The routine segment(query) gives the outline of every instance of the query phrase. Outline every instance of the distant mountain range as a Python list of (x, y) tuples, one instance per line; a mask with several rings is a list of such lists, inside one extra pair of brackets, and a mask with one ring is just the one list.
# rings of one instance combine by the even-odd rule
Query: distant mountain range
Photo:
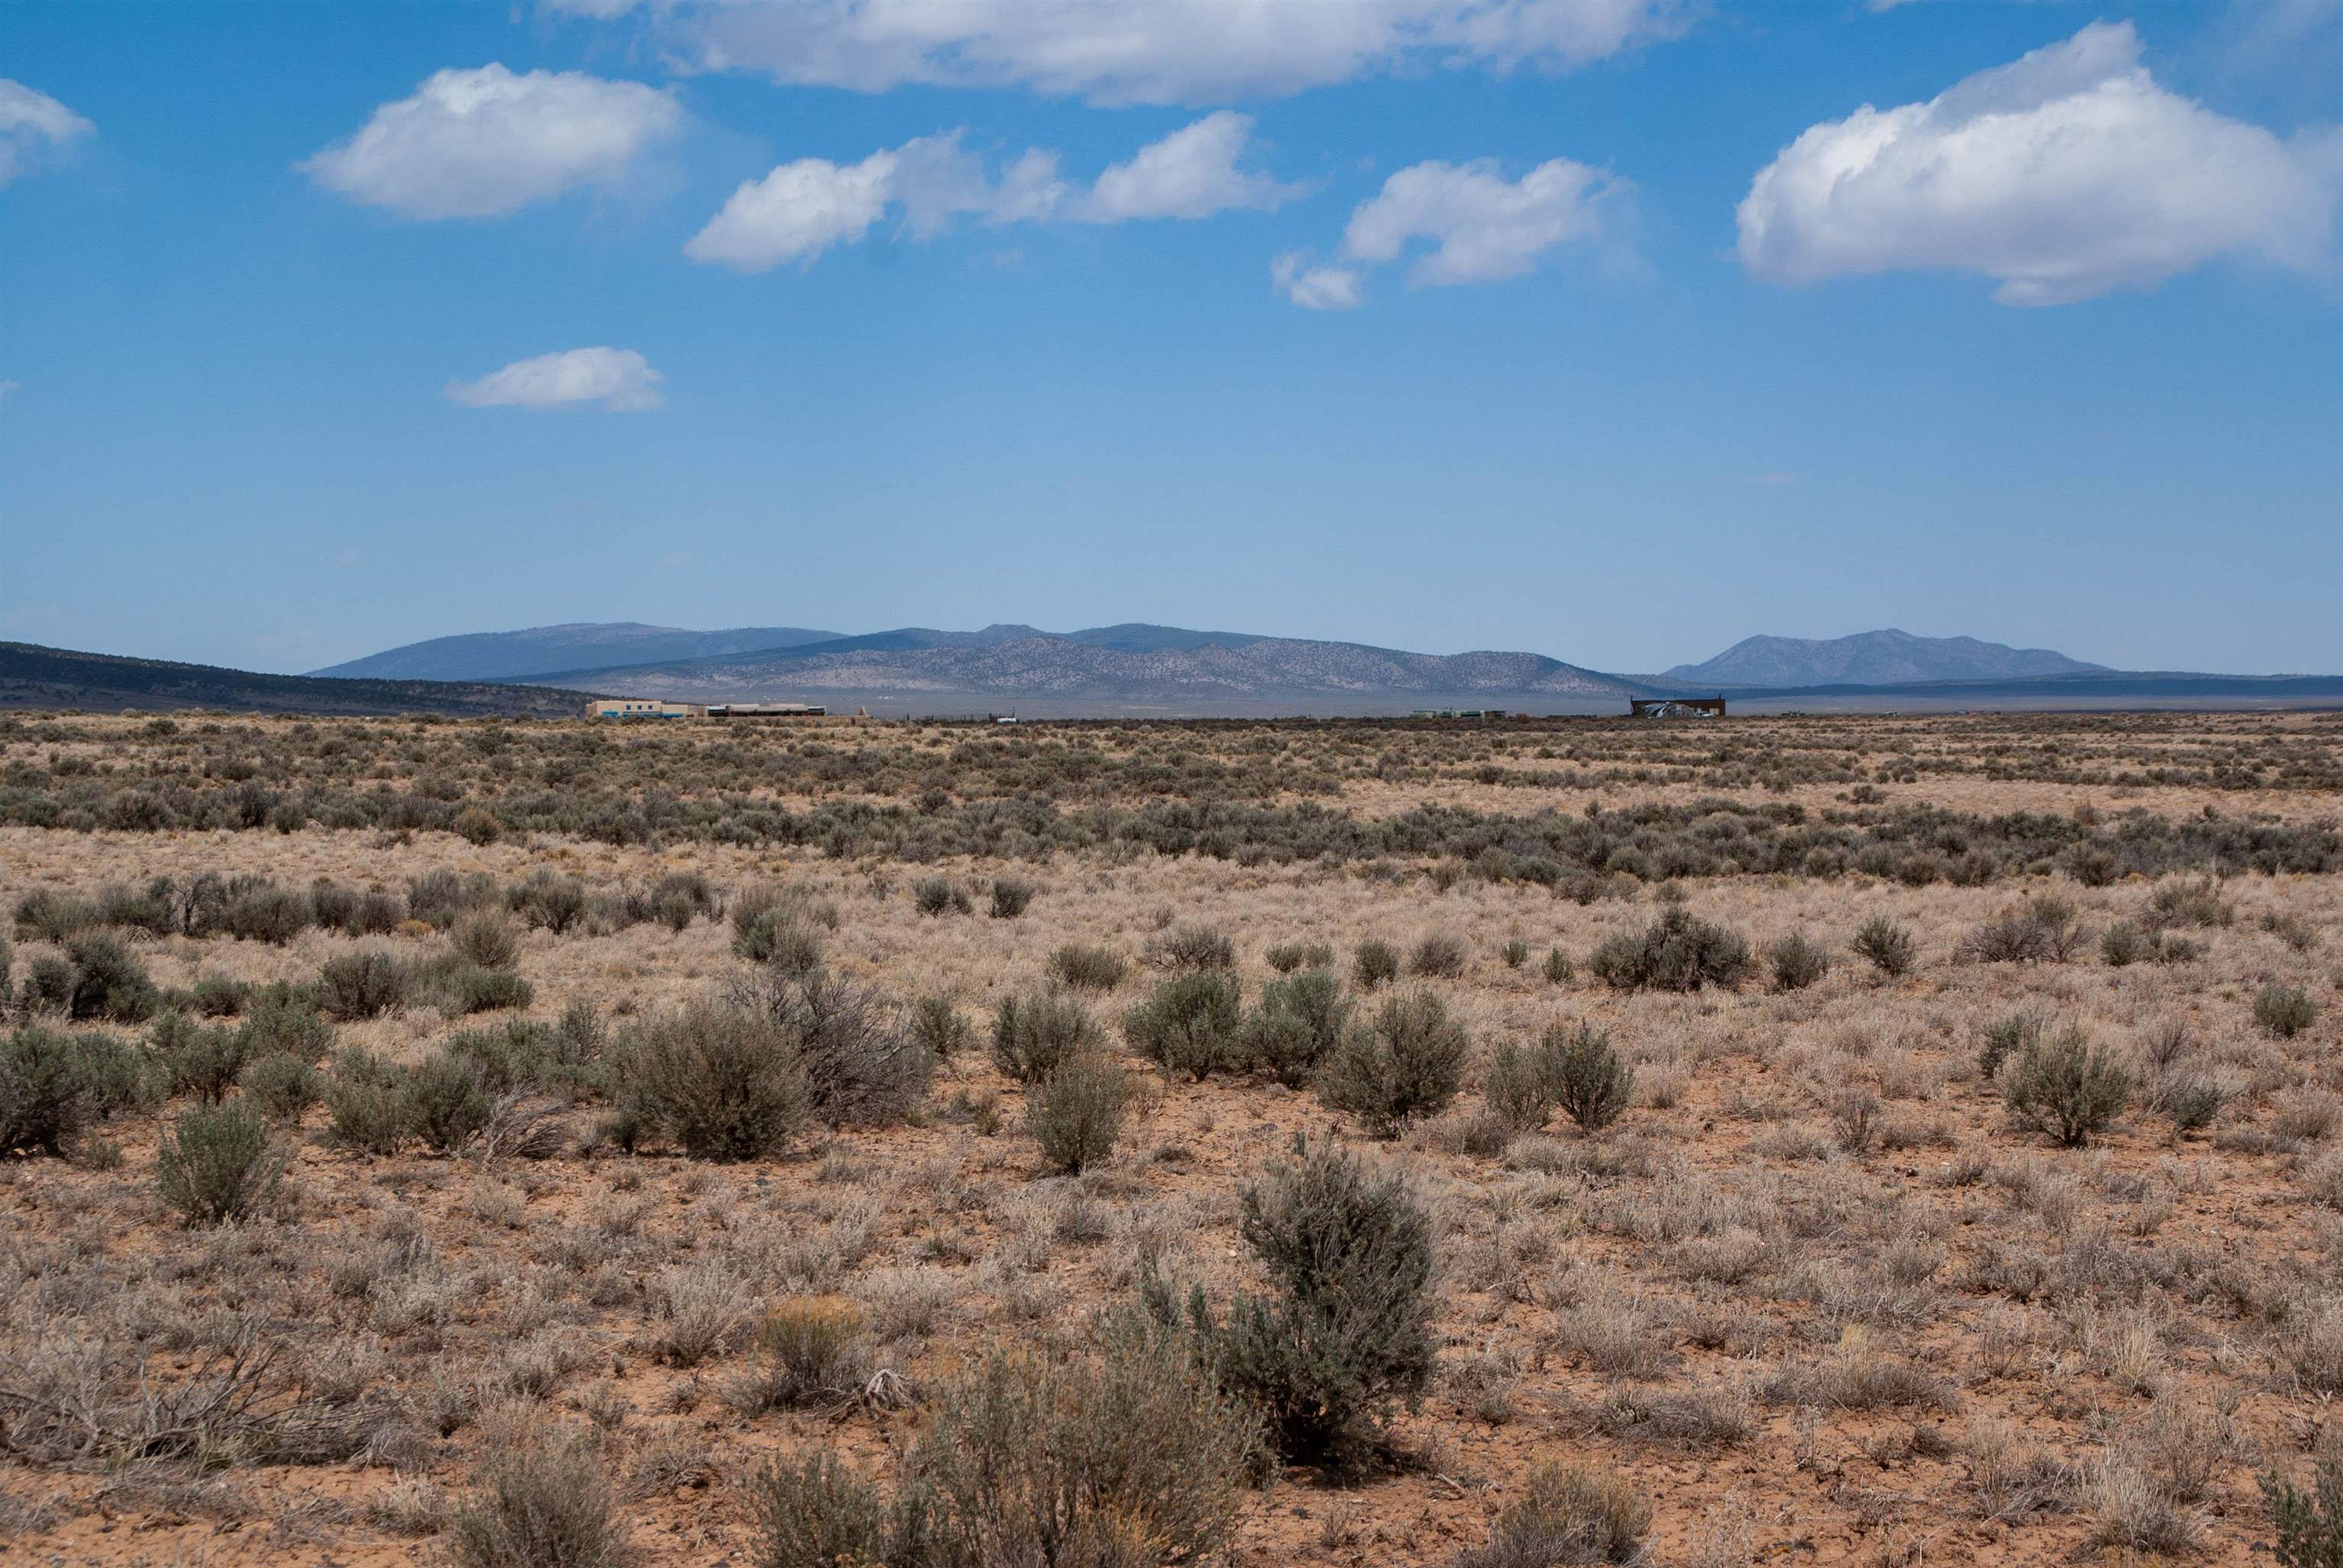
[(1988, 680), (2097, 672), (2107, 668), (2040, 648), (2014, 648), (1966, 637), (1926, 638), (1892, 628), (1823, 640), (1754, 635), (1703, 663), (1677, 665), (1660, 678), (1683, 685), (1765, 688), (1837, 684), (1875, 686), (1945, 680)]
[(838, 632), (779, 627), (700, 631), (623, 622), (564, 624), (515, 631), (448, 636), (407, 645), (311, 672), (318, 678), (502, 681), (525, 679), (563, 668), (650, 663), (722, 656), (835, 639)]
[(345, 715), (430, 713), (456, 717), (568, 717), (580, 714), (589, 693), (502, 683), (326, 678), (248, 672), (216, 667), (74, 651), (15, 642), (0, 642), (0, 710), (65, 709), (167, 711), (216, 709), (233, 712)]
[[(706, 699), (795, 698), (892, 717), (1009, 709), (1029, 717), (1384, 715), (1427, 708), (1499, 708), (1541, 713), (1621, 713), (1627, 697), (1723, 689), (1740, 711), (1990, 709), (2286, 708), (2343, 703), (2343, 676), (2258, 677), (2109, 670), (2067, 659), (2062, 671), (2018, 676), (1946, 676), (1879, 683), (1816, 679), (1761, 686), (1688, 679), (1680, 671), (1793, 672), (1815, 666), (1733, 664), (1734, 654), (1659, 676), (1609, 675), (1526, 652), (1426, 655), (1352, 644), (1130, 624), (1056, 635), (1017, 625), (965, 632), (910, 628), (698, 658), (547, 672), (529, 684), (508, 679), (405, 679), (277, 675), (0, 642), (0, 712), (57, 709), (545, 717), (578, 715), (589, 695), (658, 695)], [(438, 639), (416, 648), (471, 645), (491, 663), (452, 666), (462, 671), (543, 657), (544, 647), (635, 653), (680, 638), (808, 635), (787, 628), (702, 634), (659, 628), (623, 628), (614, 639), (578, 627)], [(2037, 656), (1963, 639), (1926, 639), (1883, 632), (1913, 658), (1912, 643), (1978, 659)], [(396, 669), (416, 651), (403, 648), (373, 657)], [(1795, 648), (1834, 648), (1855, 638), (1815, 644), (1755, 638)], [(1821, 668), (1876, 670), (1854, 659)]]

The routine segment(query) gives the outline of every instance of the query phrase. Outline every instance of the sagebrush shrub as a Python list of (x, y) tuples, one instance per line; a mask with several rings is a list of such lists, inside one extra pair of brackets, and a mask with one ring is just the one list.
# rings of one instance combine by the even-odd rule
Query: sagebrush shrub
[(990, 917), (997, 920), (1020, 918), (1025, 913), (1038, 890), (1033, 883), (1021, 879), (1003, 878), (995, 879), (991, 887), (989, 911)]
[(408, 1070), (402, 1085), (401, 1126), (417, 1138), (434, 1153), (445, 1155), (456, 1152), (488, 1122), (493, 1101), (475, 1063), (454, 1051), (443, 1050)]
[(81, 1048), (74, 1036), (34, 1024), (12, 1030), (0, 1052), (0, 1155), (18, 1150), (60, 1157), (66, 1153), (96, 1111), (83, 1066)]
[(794, 1056), (805, 1087), (808, 1108), (814, 1118), (831, 1127), (896, 1125), (908, 1119), (924, 1099), (939, 1059), (904, 1028), (896, 1009), (870, 986), (820, 972), (789, 974), (769, 969), (739, 978), (731, 989), (731, 1004), (751, 1013), (777, 1030), (776, 1045)]
[(326, 1097), (334, 1141), (354, 1151), (385, 1156), (396, 1152), (405, 1135), (405, 1070), (364, 1049), (353, 1046), (340, 1052), (327, 1085)]
[(1423, 937), (1410, 951), (1407, 968), (1412, 975), (1425, 978), (1454, 978), (1463, 975), (1468, 958), (1468, 947), (1461, 937), (1446, 932), (1433, 932)]
[(2330, 1453), (2318, 1459), (2309, 1490), (2302, 1490), (2271, 1472), (2261, 1476), (2262, 1492), (2271, 1513), (2275, 1540), (2274, 1559), (2280, 1568), (2335, 1568), (2343, 1563), (2343, 1453)]
[[(1236, 1297), (1223, 1315), (1212, 1314), (1200, 1289), (1187, 1302), (1186, 1319), (1224, 1388), (1261, 1410), (1280, 1452), (1295, 1459), (1352, 1463), (1376, 1445), (1393, 1405), (1414, 1406), (1435, 1369), (1435, 1346), (1430, 1327), (1433, 1256), (1430, 1212), (1400, 1173), (1377, 1169), (1327, 1141), (1302, 1148), (1293, 1164), (1279, 1166), (1242, 1194), (1240, 1229), (1274, 1293)], [(1160, 1283), (1149, 1292), (1158, 1316), (1176, 1319), (1179, 1309)]]
[(1575, 966), (1568, 955), (1558, 946), (1550, 949), (1543, 966), (1544, 976), (1549, 983), (1559, 986), (1571, 983), (1575, 979)]
[(1029, 1083), (1044, 1080), (1076, 1052), (1097, 1050), (1105, 1042), (1101, 1029), (1080, 1001), (1060, 990), (1044, 990), (1005, 999), (996, 1011), (992, 1033), (993, 1060), (1001, 1071)]
[(967, 913), (972, 910), (972, 901), (966, 890), (945, 877), (922, 878), (913, 884), (914, 909), (922, 916), (936, 917), (953, 911)]
[(1212, 927), (1190, 923), (1151, 939), (1146, 946), (1144, 956), (1151, 966), (1169, 971), (1210, 971), (1233, 969), (1235, 961), (1233, 943), (1226, 934)]
[(100, 1020), (122, 1023), (139, 1023), (153, 1014), (160, 1005), (160, 993), (145, 969), (113, 933), (91, 930), (68, 940), (64, 958), (70, 970), (70, 984), (63, 1010), (73, 1020)]
[(1380, 939), (1369, 939), (1359, 943), (1353, 951), (1353, 972), (1355, 984), (1363, 991), (1395, 980), (1400, 972), (1400, 960), (1397, 951), (1390, 943)]
[(928, 1399), (928, 1423), (904, 1461), (891, 1498), (827, 1455), (776, 1462), (749, 1480), (758, 1568), (829, 1568), (881, 1563), (917, 1568), (1000, 1568), (1003, 1564), (1057, 1564), (1061, 1568), (1136, 1568), (1213, 1561), (1234, 1528), (1248, 1477), (1257, 1467), (1258, 1423), (1247, 1410), (1220, 1391), (1182, 1342), (1126, 1315), (1107, 1322), (1094, 1352), (1071, 1355), (1026, 1348), (997, 1349)]
[(149, 1055), (165, 1072), (171, 1093), (188, 1095), (210, 1104), (219, 1101), (236, 1082), (251, 1057), (251, 1035), (246, 1030), (197, 1024), (182, 1013), (169, 1012), (156, 1020), (145, 1040)]
[(1068, 988), (1104, 991), (1119, 987), (1129, 972), (1130, 963), (1121, 954), (1110, 947), (1067, 943), (1052, 950), (1046, 962), (1045, 970), (1051, 979)]
[(1571, 1029), (1558, 1023), (1548, 1026), (1539, 1044), (1544, 1060), (1542, 1070), (1553, 1086), (1554, 1102), (1584, 1131), (1596, 1131), (1614, 1122), (1631, 1102), (1635, 1071), (1613, 1049), (1608, 1032), (1583, 1020)]
[(756, 1159), (779, 1152), (802, 1131), (811, 1110), (805, 1065), (788, 1026), (745, 1009), (701, 1002), (659, 1020), (644, 1030), (624, 1063), (622, 1098), (692, 1158), (724, 1161)]
[(1371, 1018), (1352, 1022), (1322, 1065), (1319, 1079), (1319, 1095), (1331, 1107), (1357, 1117), (1379, 1136), (1391, 1136), (1408, 1121), (1438, 1113), (1452, 1101), (1460, 1085), (1470, 1045), (1465, 1030), (1450, 1018), (1441, 999), (1426, 991), (1388, 1000)]
[(1986, 922), (1961, 941), (1959, 956), (1977, 962), (2066, 962), (2082, 936), (2072, 903), (2053, 894), (2036, 893), (2020, 906)]
[(1654, 1516), (1647, 1487), (1616, 1472), (1583, 1462), (1551, 1462), (1534, 1469), (1522, 1496), (1501, 1512), (1492, 1526), (1489, 1543), (1457, 1555), (1450, 1568), (1543, 1568), (1564, 1564), (1624, 1564), (1644, 1562), (1643, 1541)]
[(1242, 1028), (1235, 1053), (1248, 1069), (1266, 1074), (1291, 1088), (1305, 1086), (1339, 1043), (1353, 1010), (1334, 975), (1321, 967), (1297, 971), (1267, 984)]
[(1775, 990), (1785, 992), (1804, 990), (1818, 982), (1828, 971), (1828, 957), (1821, 947), (1801, 932), (1794, 932), (1775, 941), (1767, 950), (1767, 960)]
[(1126, 1012), (1121, 1028), (1133, 1051), (1159, 1063), (1168, 1072), (1184, 1071), (1198, 1081), (1234, 1062), (1238, 1032), (1242, 1018), (1240, 983), (1232, 973), (1210, 969), (1180, 973), (1158, 986), (1146, 1000)]
[(2273, 981), (2258, 992), (2252, 1009), (2255, 1020), (2268, 1034), (2279, 1039), (2293, 1039), (2315, 1023), (2318, 1010), (2317, 1003), (2303, 989)]
[(756, 1324), (753, 1340), (758, 1361), (729, 1396), (736, 1409), (746, 1414), (816, 1403), (842, 1403), (859, 1392), (867, 1375), (869, 1357), (863, 1312), (853, 1301), (834, 1294), (784, 1297), (769, 1309)]
[(323, 1079), (310, 1063), (278, 1051), (256, 1058), (246, 1065), (237, 1081), (246, 1098), (265, 1115), (280, 1123), (294, 1122), (324, 1097)]
[(378, 1017), (405, 1004), (412, 977), (408, 968), (387, 948), (366, 947), (326, 959), (319, 970), (319, 983), (323, 1009), (332, 1017), (345, 1022)]
[(617, 1513), (616, 1500), (595, 1448), (586, 1440), (514, 1432), (508, 1440), (490, 1444), (477, 1476), (478, 1493), (454, 1513), (448, 1526), (450, 1548), (458, 1568), (620, 1568), (637, 1560)]
[(1728, 989), (1738, 984), (1753, 965), (1747, 940), (1677, 906), (1670, 908), (1641, 933), (1622, 933), (1604, 940), (1590, 958), (1590, 966), (1596, 977), (1616, 989), (1690, 991), (1712, 985)]
[(1265, 950), (1264, 957), (1271, 968), (1279, 974), (1289, 974), (1298, 970), (1331, 970), (1334, 962), (1334, 951), (1327, 943), (1317, 941), (1288, 941), (1273, 944)]
[(2069, 1025), (2052, 1036), (2030, 1041), (2012, 1066), (2004, 1089), (2005, 1102), (2021, 1124), (2047, 1132), (2064, 1145), (2079, 1146), (2113, 1121), (2129, 1102), (2129, 1071), (2105, 1050), (2092, 1045), (2080, 1025)]
[(519, 956), (519, 937), (508, 918), (498, 910), (483, 908), (468, 912), (458, 919), (449, 930), (448, 938), (451, 947), (469, 962), (481, 968), (494, 970), (509, 969)]
[(1127, 1075), (1121, 1067), (1100, 1052), (1081, 1052), (1063, 1063), (1042, 1082), (1028, 1091), (1024, 1125), (1046, 1161), (1061, 1171), (1075, 1175), (1106, 1161), (1115, 1148), (1131, 1093)]
[(190, 1226), (212, 1226), (248, 1219), (263, 1211), (273, 1200), (287, 1158), (263, 1115), (241, 1100), (223, 1105), (194, 1107), (181, 1115), (158, 1149), (156, 1171), (158, 1194)]
[(948, 1060), (968, 1046), (972, 1032), (968, 1020), (947, 996), (926, 996), (916, 999), (911, 1010), (909, 1032), (914, 1041), (939, 1060)]
[(1907, 929), (1885, 915), (1873, 917), (1859, 928), (1851, 944), (1853, 950), (1870, 963), (1876, 971), (1890, 978), (1901, 978), (1911, 971), (1916, 960), (1916, 941)]
[(2149, 960), (2156, 955), (2156, 945), (2152, 939), (2129, 921), (2117, 921), (2107, 928), (2100, 938), (2102, 960), (2110, 968), (2121, 968)]

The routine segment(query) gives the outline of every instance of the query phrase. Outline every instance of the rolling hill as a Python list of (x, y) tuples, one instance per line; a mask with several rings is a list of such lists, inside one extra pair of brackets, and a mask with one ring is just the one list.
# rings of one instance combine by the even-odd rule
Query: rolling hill
[(838, 633), (798, 628), (771, 627), (702, 631), (632, 623), (571, 623), (506, 632), (456, 635), (408, 644), (309, 673), (323, 678), (477, 681), (518, 680), (565, 668), (659, 662), (743, 653), (833, 639)]
[(2044, 648), (2021, 649), (1965, 637), (1926, 638), (1890, 628), (1824, 640), (1753, 635), (1704, 663), (1674, 666), (1660, 678), (1677, 685), (1778, 688), (1830, 685), (1879, 686), (1944, 680), (1996, 680), (2099, 671), (2105, 668)]
[(0, 642), (0, 710), (66, 709), (169, 711), (204, 708), (251, 713), (292, 712), (327, 715), (391, 715), (418, 711), (457, 717), (572, 717), (580, 713), (589, 693), (535, 686), (482, 682), (333, 678), (256, 673), (223, 668), (65, 650), (17, 642)]

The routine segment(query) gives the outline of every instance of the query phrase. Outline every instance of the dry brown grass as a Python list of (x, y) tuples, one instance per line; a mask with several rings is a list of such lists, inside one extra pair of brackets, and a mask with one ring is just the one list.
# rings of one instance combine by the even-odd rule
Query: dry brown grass
[[(743, 1561), (752, 1544), (745, 1481), (773, 1453), (826, 1450), (880, 1475), (927, 1420), (920, 1400), (985, 1357), (1132, 1303), (1149, 1270), (1227, 1294), (1249, 1284), (1235, 1195), (1297, 1133), (1366, 1137), (1309, 1093), (1249, 1076), (1165, 1076), (1126, 1054), (1135, 1093), (1114, 1155), (1074, 1177), (1057, 1174), (1023, 1131), (1026, 1093), (981, 1048), (1000, 1001), (1044, 988), (1051, 952), (1071, 942), (1141, 956), (1184, 924), (1225, 931), (1250, 1005), (1280, 944), (1459, 940), (1458, 973), (1419, 975), (1474, 1042), (1463, 1096), (1377, 1153), (1410, 1167), (1435, 1213), (1442, 1373), (1386, 1464), (1342, 1490), (1289, 1473), (1247, 1501), (1231, 1551), (1236, 1563), (1440, 1562), (1475, 1547), (1558, 1451), (1627, 1477), (1651, 1503), (1656, 1563), (2067, 1562), (2098, 1551), (2241, 1562), (2269, 1534), (2255, 1473), (2301, 1471), (2343, 1392), (2343, 878), (2234, 876), (2218, 890), (2237, 911), (2187, 962), (2102, 965), (2097, 933), (2148, 913), (2152, 885), (2036, 877), (1973, 888), (1848, 875), (1695, 877), (1665, 886), (1757, 950), (1802, 930), (1835, 960), (1812, 988), (1623, 993), (1593, 980), (1584, 956), (1660, 912), (1656, 883), (1585, 903), (1422, 859), (1289, 866), (1116, 849), (920, 864), (679, 838), (624, 846), (535, 831), (481, 844), (439, 830), (82, 831), (0, 827), (0, 912), (37, 889), (75, 895), (209, 872), (399, 890), (424, 872), (576, 876), (594, 896), (697, 872), (716, 890), (795, 883), (839, 914), (823, 944), (830, 971), (894, 999), (948, 998), (973, 1026), (910, 1125), (813, 1131), (785, 1159), (715, 1167), (593, 1136), (609, 1106), (587, 1085), (530, 1105), (561, 1137), (367, 1159), (337, 1149), (319, 1107), (284, 1132), (292, 1163), (270, 1219), (189, 1232), (156, 1197), (152, 1168), (178, 1104), (115, 1113), (76, 1157), (0, 1162), (0, 1528), (25, 1560), (405, 1563), (447, 1532), (511, 1431), (588, 1432), (627, 1537), (657, 1562)], [(1109, 758), (1193, 756), (1243, 779), (1275, 741), (1321, 803), (1373, 817), (1442, 803), (1510, 814), (1725, 796), (1839, 810), (1855, 786), (1954, 810), (2332, 819), (2332, 719), (1756, 720), (1710, 730), (1066, 727)], [(540, 1023), (583, 1001), (613, 1033), (726, 990), (740, 969), (727, 920), (509, 930)], [(2131, 1105), (2086, 1149), (2014, 1127), (1977, 1055), (1986, 1026), (2019, 1011), (2080, 1026), (2130, 1066)], [(1480, 1069), (1492, 1047), (1586, 1020), (1636, 1069), (1634, 1101), (1614, 1127), (1509, 1138), (1483, 1117)], [(171, 935), (131, 943), (158, 986), (307, 980), (354, 939), (312, 928), (285, 944)], [(2066, 963), (1967, 962), (1962, 940), (2036, 888), (2071, 899), (2087, 936)], [(828, 729), (825, 744), (909, 749), (881, 771), (841, 765), (839, 798), (894, 779), (960, 791), (1011, 763), (951, 764), (970, 732)], [(0, 767), (138, 767), (136, 721), (70, 718), (0, 735)], [(481, 1023), (418, 1005), (338, 1027), (337, 1041), (412, 1064)], [(980, 890), (1011, 874), (1038, 890), (1021, 918), (919, 914), (910, 886), (930, 874)], [(852, 1331), (821, 1370), (787, 1364), (772, 1323), (812, 1299)], [(424, 773), (462, 755), (470, 726), (384, 727), (378, 752)], [(1912, 930), (1917, 967), (1888, 980), (1846, 951), (1875, 915)], [(2290, 1040), (2255, 1027), (2253, 998), (2271, 983), (2303, 988), (2320, 1012)], [(1500, 957), (1513, 940), (1580, 960), (1568, 984)], [(2182, 1132), (2168, 1107), (2195, 1082), (2222, 1091), (2210, 1124)], [(1766, 754), (1788, 744), (1832, 775), (1769, 789)], [(412, 924), (368, 940), (419, 962), (448, 938)], [(1132, 985), (1088, 999), (1117, 1051)], [(1486, 769), (1584, 771), (1583, 787), (1483, 781)], [(2235, 768), (2266, 751), (2305, 783)], [(16, 976), (55, 949), (15, 940)]]

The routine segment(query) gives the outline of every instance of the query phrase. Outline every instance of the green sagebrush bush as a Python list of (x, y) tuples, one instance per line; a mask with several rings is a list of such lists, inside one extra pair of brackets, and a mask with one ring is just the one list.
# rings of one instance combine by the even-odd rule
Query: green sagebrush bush
[(1307, 1085), (1339, 1043), (1351, 1018), (1353, 1006), (1334, 975), (1323, 968), (1303, 969), (1264, 985), (1255, 1008), (1245, 1017), (1235, 1053), (1249, 1070), (1261, 1072), (1292, 1088)]
[(1065, 1173), (1077, 1174), (1104, 1162), (1113, 1153), (1132, 1092), (1125, 1070), (1101, 1052), (1080, 1052), (1061, 1064), (1046, 1080), (1028, 1091), (1025, 1115), (1026, 1129), (1049, 1163)]
[(1268, 1295), (1240, 1294), (1218, 1313), (1197, 1287), (1182, 1307), (1171, 1286), (1151, 1275), (1142, 1285), (1151, 1312), (1166, 1323), (1184, 1323), (1224, 1389), (1261, 1412), (1277, 1450), (1287, 1458), (1349, 1466), (1375, 1448), (1394, 1406), (1414, 1406), (1435, 1370), (1435, 1345), (1430, 1324), (1433, 1251), (1430, 1212), (1400, 1173), (1376, 1167), (1327, 1141), (1299, 1147), (1293, 1162), (1278, 1166), (1242, 1193), (1240, 1230), (1271, 1286)]
[(1600, 943), (1589, 961), (1594, 976), (1618, 990), (1645, 989), (1688, 992), (1711, 985), (1728, 989), (1738, 984), (1753, 966), (1747, 940), (1724, 928), (1698, 919), (1680, 906), (1669, 908), (1641, 933), (1620, 933)]
[(1389, 999), (1371, 1016), (1351, 1022), (1322, 1064), (1318, 1080), (1319, 1096), (1332, 1108), (1357, 1117), (1379, 1136), (1391, 1136), (1408, 1121), (1439, 1113), (1452, 1101), (1461, 1084), (1470, 1042), (1463, 1028), (1451, 1020), (1441, 999), (1425, 991)]
[(910, 1446), (890, 1488), (855, 1474), (826, 1449), (774, 1461), (749, 1480), (757, 1568), (827, 1568), (882, 1562), (890, 1568), (998, 1568), (1003, 1564), (1057, 1564), (1063, 1568), (1138, 1568), (1212, 1561), (1231, 1537), (1249, 1480), (1261, 1469), (1258, 1420), (1220, 1389), (1181, 1338), (1125, 1312), (1109, 1318), (1087, 1354), (1022, 1347), (1000, 1349), (937, 1390), (928, 1402), (928, 1427)]
[(2063, 1145), (2076, 1146), (2085, 1143), (2122, 1112), (2129, 1101), (2131, 1080), (2127, 1068), (2103, 1049), (2093, 1045), (2080, 1025), (2071, 1024), (2046, 1038), (2038, 1035), (2027, 1042), (2011, 1068), (2004, 1087), (2005, 1103), (2020, 1124), (2048, 1133)]
[(1607, 1032), (1584, 1020), (1574, 1027), (1558, 1022), (1549, 1025), (1536, 1042), (1524, 1048), (1507, 1040), (1493, 1050), (1484, 1076), (1484, 1097), (1492, 1110), (1511, 1131), (1524, 1132), (1542, 1129), (1555, 1108), (1563, 1109), (1583, 1130), (1594, 1131), (1614, 1122), (1631, 1102), (1634, 1070), (1615, 1053)]
[(156, 1177), (159, 1197), (190, 1226), (213, 1226), (252, 1218), (271, 1204), (287, 1160), (264, 1115), (241, 1100), (217, 1106), (196, 1106), (183, 1113), (164, 1138), (156, 1156)]
[(1216, 970), (1196, 970), (1177, 974), (1158, 986), (1146, 1000), (1127, 1011), (1121, 1026), (1133, 1051), (1159, 1064), (1167, 1072), (1185, 1072), (1197, 1081), (1235, 1064), (1236, 1040), (1242, 1019), (1241, 984), (1233, 973)]
[(1045, 1079), (1075, 1052), (1101, 1048), (1104, 1041), (1102, 1030), (1081, 1002), (1061, 991), (1047, 989), (1005, 999), (996, 1011), (992, 1034), (993, 1058), (1001, 1071), (1029, 1083)]

